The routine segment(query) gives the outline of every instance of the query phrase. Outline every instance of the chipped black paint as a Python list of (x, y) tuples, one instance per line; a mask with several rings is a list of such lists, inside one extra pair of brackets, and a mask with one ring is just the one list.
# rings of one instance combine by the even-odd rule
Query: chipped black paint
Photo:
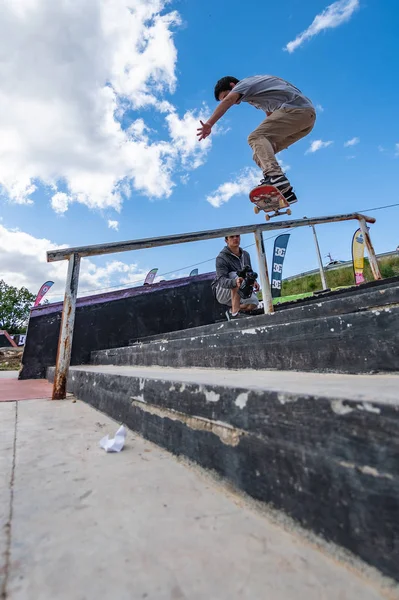
[(206, 367), (236, 369), (270, 369), (356, 373), (364, 373), (378, 371), (399, 371), (399, 306), (356, 313), (259, 326), (254, 318), (252, 328), (228, 330), (220, 329), (220, 333), (214, 332), (207, 335), (196, 336), (188, 332), (185, 338), (136, 345), (131, 347), (114, 349), (108, 352), (93, 353), (92, 360), (96, 364), (185, 367)]

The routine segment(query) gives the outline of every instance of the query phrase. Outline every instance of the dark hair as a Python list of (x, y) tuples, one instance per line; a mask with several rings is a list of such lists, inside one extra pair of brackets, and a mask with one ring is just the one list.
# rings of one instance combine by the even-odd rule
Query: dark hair
[(219, 96), (221, 92), (226, 91), (231, 91), (231, 87), (230, 84), (232, 83), (236, 84), (240, 82), (237, 78), (230, 76), (226, 76), (217, 81), (217, 82), (214, 89), (214, 93), (216, 101), (219, 101)]

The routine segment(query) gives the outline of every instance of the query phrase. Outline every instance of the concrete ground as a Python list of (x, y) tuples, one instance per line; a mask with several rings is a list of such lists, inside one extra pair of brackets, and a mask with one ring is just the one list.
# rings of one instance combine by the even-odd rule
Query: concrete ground
[(372, 600), (397, 597), (393, 589), (384, 591), (352, 567), (347, 567), (294, 532), (282, 529), (240, 497), (234, 495), (202, 472), (180, 462), (170, 454), (129, 432), (125, 449), (119, 454), (106, 454), (99, 446), (99, 440), (107, 433), (113, 434), (119, 425), (81, 402), (31, 400), (27, 402), (9, 402), (0, 404), (0, 532), (0, 597), (9, 600), (242, 600), (297, 600), (302, 597), (308, 600)]

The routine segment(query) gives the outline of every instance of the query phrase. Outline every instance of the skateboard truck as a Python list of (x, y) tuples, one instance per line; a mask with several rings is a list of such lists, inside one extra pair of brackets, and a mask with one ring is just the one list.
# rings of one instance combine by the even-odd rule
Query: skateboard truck
[(258, 214), (262, 210), (266, 213), (265, 216), (265, 220), (268, 221), (272, 218), (286, 214), (291, 216), (292, 212), (290, 208), (282, 212), (279, 208), (275, 210), (271, 209), (271, 212), (273, 212), (273, 214), (268, 214), (269, 209), (262, 209), (255, 205), (254, 210), (255, 214)]

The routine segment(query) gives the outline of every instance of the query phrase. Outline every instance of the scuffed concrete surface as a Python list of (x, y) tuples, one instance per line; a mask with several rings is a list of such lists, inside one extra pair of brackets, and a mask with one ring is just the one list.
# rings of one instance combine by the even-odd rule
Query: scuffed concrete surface
[(2, 594), (4, 590), (5, 582), (5, 576), (7, 571), (9, 540), (10, 509), (11, 503), (11, 484), (13, 465), (13, 457), (14, 453), (13, 448), (14, 444), (16, 417), (16, 403), (5, 403), (0, 406), (0, 597), (3, 600)]
[(399, 371), (399, 308), (383, 308), (379, 310), (329, 316), (275, 324), (270, 319), (270, 324), (231, 331), (148, 343), (93, 352), (91, 358), (92, 364), (181, 367), (210, 367), (224, 369), (277, 369), (294, 371), (351, 373), (394, 372)]
[[(218, 600), (270, 598), (281, 600), (361, 599), (368, 600), (394, 596), (394, 589), (384, 591), (374, 583), (320, 551), (305, 540), (277, 526), (235, 496), (228, 494), (214, 482), (138, 436), (128, 432), (126, 448), (119, 454), (106, 454), (98, 445), (101, 436), (116, 431), (115, 422), (82, 403), (37, 401), (18, 403), (18, 411), (10, 552), (6, 597), (10, 600), (95, 600), (102, 599), (135, 600), (146, 598), (156, 600)], [(7, 518), (10, 501), (10, 483), (16, 414), (15, 403), (0, 404), (2, 482), (0, 509)], [(3, 526), (0, 540), (3, 559), (6, 537)]]
[(72, 367), (70, 372), (73, 379), (73, 371), (82, 371), (90, 373), (100, 373), (142, 378), (143, 382), (148, 378), (153, 380), (170, 381), (179, 386), (183, 383), (192, 383), (201, 386), (225, 386), (255, 390), (266, 390), (298, 394), (305, 394), (321, 396), (330, 396), (347, 400), (376, 402), (395, 405), (399, 405), (399, 374), (353, 375), (329, 373), (313, 373), (272, 370), (237, 370), (202, 368), (175, 368), (155, 366), (146, 367), (140, 366), (87, 365)]

